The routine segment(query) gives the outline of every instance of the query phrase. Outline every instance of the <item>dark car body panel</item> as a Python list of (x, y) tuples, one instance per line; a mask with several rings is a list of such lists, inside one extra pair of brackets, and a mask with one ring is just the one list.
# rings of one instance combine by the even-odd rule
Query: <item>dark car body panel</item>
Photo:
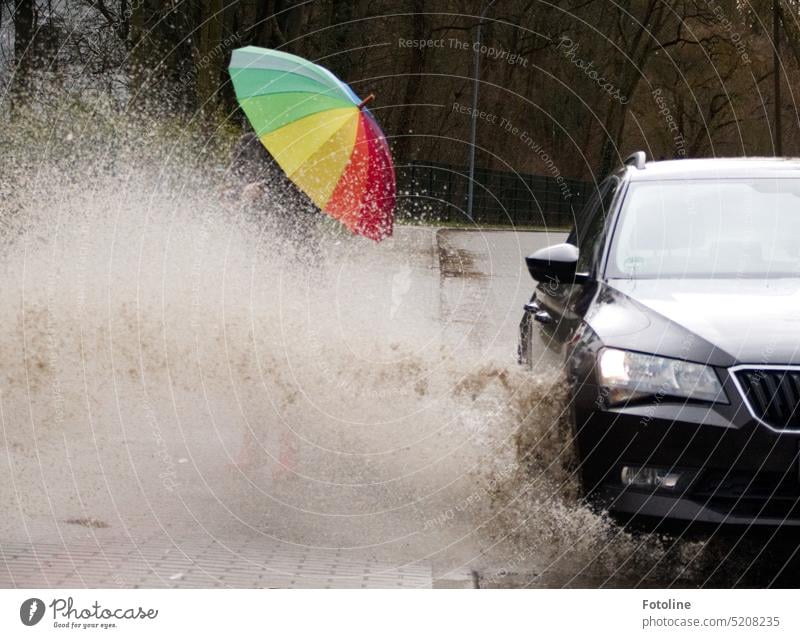
[[(787, 278), (759, 279), (736, 279), (630, 280), (612, 280), (609, 285), (623, 295), (644, 307), (650, 317), (656, 314), (667, 319), (707, 344), (714, 344), (720, 356), (718, 365), (734, 365), (733, 361), (758, 364), (800, 364), (800, 279)], [(692, 360), (707, 361), (704, 357), (692, 353)], [(726, 353), (730, 356), (726, 360), (721, 353)]]
[[(742, 365), (800, 365), (800, 278), (747, 279), (604, 279), (608, 247), (627, 186), (631, 180), (692, 179), (700, 173), (727, 178), (784, 175), (800, 178), (800, 162), (776, 160), (691, 160), (649, 164), (643, 170), (628, 166), (614, 177), (619, 181), (614, 199), (605, 212), (602, 240), (593, 261), (592, 282), (581, 285), (539, 283), (532, 302), (552, 319), (546, 326), (526, 315), (521, 325), (521, 356), (526, 339), (538, 339), (564, 356), (570, 389), (583, 490), (598, 503), (625, 518), (648, 519), (658, 525), (672, 522), (738, 526), (800, 526), (800, 429), (776, 431), (755, 419), (734, 379), (732, 368)], [(599, 384), (595, 362), (602, 347), (610, 347), (711, 365), (724, 389), (729, 402), (712, 404), (664, 397), (621, 406), (609, 405)], [(646, 466), (678, 471), (682, 477), (674, 490), (643, 489), (623, 485), (620, 476), (622, 466)]]

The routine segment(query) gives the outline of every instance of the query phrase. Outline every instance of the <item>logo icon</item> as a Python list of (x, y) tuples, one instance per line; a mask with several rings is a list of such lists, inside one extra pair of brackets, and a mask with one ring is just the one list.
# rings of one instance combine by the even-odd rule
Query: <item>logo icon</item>
[(45, 606), (43, 600), (36, 598), (31, 598), (24, 601), (20, 608), (20, 618), (23, 624), (27, 626), (34, 626), (41, 620), (45, 612)]

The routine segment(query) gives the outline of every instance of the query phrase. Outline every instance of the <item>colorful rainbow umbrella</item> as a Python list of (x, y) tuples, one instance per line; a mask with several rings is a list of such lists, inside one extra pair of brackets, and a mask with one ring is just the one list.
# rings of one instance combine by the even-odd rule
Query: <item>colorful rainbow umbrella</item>
[(263, 144), (291, 180), (327, 214), (343, 223), (352, 231), (377, 241), (391, 235), (396, 197), (394, 166), (385, 136), (365, 105), (371, 97), (361, 101), (349, 87), (325, 68), (293, 55), (278, 51), (250, 46), (234, 50), (229, 69), (238, 101)]

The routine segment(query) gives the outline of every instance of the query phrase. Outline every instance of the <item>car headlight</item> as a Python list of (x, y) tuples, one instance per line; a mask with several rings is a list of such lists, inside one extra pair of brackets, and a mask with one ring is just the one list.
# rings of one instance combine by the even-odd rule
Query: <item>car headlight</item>
[(681, 398), (712, 402), (728, 403), (726, 396), (714, 370), (706, 365), (610, 348), (602, 348), (599, 354), (599, 370), (600, 384), (604, 387), (608, 402), (613, 404), (646, 397), (663, 398)]

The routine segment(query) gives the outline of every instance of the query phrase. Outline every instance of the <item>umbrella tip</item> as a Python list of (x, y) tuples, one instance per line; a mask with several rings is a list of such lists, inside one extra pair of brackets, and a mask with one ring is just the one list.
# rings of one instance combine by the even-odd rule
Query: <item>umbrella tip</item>
[(363, 100), (358, 104), (358, 109), (363, 109), (365, 105), (371, 101), (375, 98), (375, 94), (370, 94)]

